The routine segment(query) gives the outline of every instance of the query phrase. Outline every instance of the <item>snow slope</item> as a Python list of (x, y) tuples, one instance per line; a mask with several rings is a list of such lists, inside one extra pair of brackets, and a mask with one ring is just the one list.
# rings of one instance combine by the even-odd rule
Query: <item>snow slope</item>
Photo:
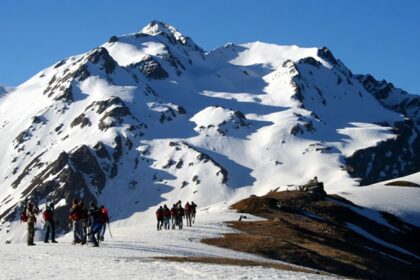
[[(186, 257), (197, 256), (218, 257), (280, 263), (251, 255), (223, 249), (206, 245), (199, 242), (201, 238), (218, 236), (223, 233), (233, 232), (220, 222), (224, 220), (234, 220), (238, 219), (238, 214), (226, 209), (226, 205), (222, 204), (198, 211), (196, 224), (181, 231), (175, 230), (157, 232), (154, 223), (146, 223), (139, 220), (140, 224), (136, 227), (124, 228), (118, 228), (111, 224), (113, 239), (106, 233), (106, 241), (98, 248), (70, 244), (72, 240), (70, 235), (60, 238), (58, 244), (46, 244), (38, 242), (36, 247), (28, 247), (23, 244), (0, 244), (0, 266), (1, 272), (0, 279), (43, 279), (47, 278), (62, 279), (89, 278), (122, 279), (137, 279), (145, 276), (149, 279), (160, 279), (169, 277), (173, 279), (183, 279), (190, 277), (197, 279), (260, 279), (270, 277), (270, 279), (333, 279), (335, 278), (311, 274), (285, 271), (255, 266), (241, 266), (169, 262), (153, 259), (153, 257), (176, 256)], [(249, 221), (257, 218), (248, 215)]]
[[(338, 194), (345, 197), (358, 205), (378, 211), (387, 212), (393, 214), (407, 222), (408, 222), (420, 227), (420, 204), (418, 203), (420, 200), (420, 192), (418, 187), (387, 186), (386, 184), (397, 180), (390, 180), (388, 181), (382, 182), (365, 187), (357, 188), (352, 188)], [(400, 178), (398, 178), (398, 181), (407, 181), (420, 185), (420, 173), (416, 173), (411, 175)]]
[[(390, 90), (392, 98), (380, 99), (378, 94), (383, 85), (353, 74), (325, 48), (302, 48), (295, 46), (280, 46), (259, 42), (238, 45), (229, 44), (206, 53), (191, 39), (169, 25), (154, 21), (137, 33), (111, 37), (108, 42), (89, 52), (67, 58), (45, 69), (0, 99), (0, 240), (22, 241), (22, 235), (16, 227), (20, 203), (26, 199), (36, 201), (42, 209), (46, 202), (56, 202), (58, 218), (66, 220), (70, 201), (76, 197), (106, 205), (112, 212), (116, 227), (134, 226), (141, 220), (152, 221), (155, 207), (161, 204), (193, 200), (201, 207), (223, 202), (232, 202), (252, 194), (260, 195), (278, 187), (282, 189), (299, 185), (316, 175), (324, 183), (328, 193), (359, 191), (359, 182), (369, 184), (419, 171), (420, 141), (419, 125), (416, 121), (417, 99), (407, 94), (402, 96), (400, 91)], [(418, 189), (412, 189), (410, 197), (417, 197)], [(373, 195), (369, 197), (373, 204), (377, 196)]]

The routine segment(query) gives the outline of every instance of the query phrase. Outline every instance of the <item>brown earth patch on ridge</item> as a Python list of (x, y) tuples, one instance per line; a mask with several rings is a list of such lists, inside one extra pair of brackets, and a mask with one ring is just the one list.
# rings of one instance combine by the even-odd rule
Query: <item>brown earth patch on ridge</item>
[[(241, 213), (248, 213), (269, 219), (264, 221), (235, 221), (226, 223), (231, 227), (237, 229), (241, 233), (229, 233), (220, 238), (204, 239), (204, 243), (221, 247), (254, 254), (343, 276), (361, 279), (415, 279), (420, 273), (420, 260), (412, 255), (420, 256), (420, 247), (419, 243), (420, 229), (410, 224), (405, 223), (396, 217), (389, 214), (376, 212), (394, 228), (380, 224), (360, 214), (360, 211), (374, 211), (359, 207), (338, 196), (329, 196), (323, 199), (306, 192), (292, 191), (285, 192), (271, 192), (262, 197), (252, 196), (233, 205), (232, 208)], [(400, 251), (373, 241), (358, 233), (354, 230), (362, 230), (379, 239), (414, 254), (405, 254)]]
[(393, 186), (410, 187), (419, 187), (420, 189), (420, 185), (419, 184), (408, 181), (394, 181), (392, 182), (387, 183), (384, 185), (389, 186)]

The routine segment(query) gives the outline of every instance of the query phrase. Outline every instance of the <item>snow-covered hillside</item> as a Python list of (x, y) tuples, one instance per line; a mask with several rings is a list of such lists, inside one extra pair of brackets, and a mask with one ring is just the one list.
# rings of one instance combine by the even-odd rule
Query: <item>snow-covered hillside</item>
[(8, 93), (13, 91), (14, 89), (15, 88), (0, 85), (0, 98), (1, 98), (7, 94)]
[[(47, 202), (53, 202), (58, 206), (57, 215), (65, 221), (71, 199), (77, 197), (107, 205), (117, 226), (132, 226), (139, 220), (152, 220), (155, 207), (160, 204), (192, 200), (201, 206), (233, 201), (251, 194), (263, 194), (274, 188), (300, 184), (317, 175), (330, 193), (352, 191), (361, 183), (365, 185), (403, 176), (420, 171), (419, 97), (408, 94), (385, 82), (380, 82), (369, 76), (355, 75), (326, 48), (302, 48), (295, 46), (281, 46), (259, 42), (237, 45), (232, 43), (205, 53), (191, 38), (183, 35), (173, 27), (160, 22), (152, 22), (138, 33), (111, 37), (108, 42), (89, 52), (67, 58), (42, 71), (0, 99), (0, 238), (17, 241), (22, 237), (16, 234), (19, 204), (26, 198), (37, 201), (41, 207)], [(417, 187), (411, 196), (419, 197)], [(387, 192), (386, 187), (377, 193)]]

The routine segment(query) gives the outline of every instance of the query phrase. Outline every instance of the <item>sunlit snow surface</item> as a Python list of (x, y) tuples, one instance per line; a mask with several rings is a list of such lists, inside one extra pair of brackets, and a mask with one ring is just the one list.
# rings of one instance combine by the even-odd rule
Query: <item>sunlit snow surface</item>
[[(227, 220), (237, 220), (239, 215), (228, 209), (223, 204), (207, 209), (200, 210), (197, 215), (197, 221), (193, 227), (188, 227), (183, 230), (156, 231), (156, 226), (154, 222), (145, 223), (140, 221), (138, 227), (124, 228), (112, 228), (113, 239), (106, 233), (106, 239), (98, 249), (89, 246), (71, 245), (71, 234), (58, 239), (59, 244), (46, 244), (38, 241), (36, 246), (28, 247), (25, 243), (5, 244), (0, 244), (0, 279), (90, 279), (94, 278), (103, 279), (184, 279), (188, 278), (197, 279), (333, 279), (333, 277), (320, 276), (315, 274), (298, 273), (254, 266), (241, 266), (169, 262), (153, 259), (153, 257), (172, 256), (192, 257), (197, 256), (217, 257), (252, 260), (270, 262), (276, 262), (270, 260), (247, 254), (210, 246), (200, 243), (199, 239), (219, 236), (224, 233), (233, 232), (221, 222)], [(258, 218), (247, 215), (247, 220), (254, 220)]]

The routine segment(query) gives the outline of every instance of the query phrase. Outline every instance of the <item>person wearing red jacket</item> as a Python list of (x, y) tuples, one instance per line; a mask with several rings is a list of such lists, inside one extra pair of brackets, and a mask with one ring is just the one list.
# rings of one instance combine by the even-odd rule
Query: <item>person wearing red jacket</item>
[(82, 213), (81, 208), (77, 199), (73, 199), (72, 203), (72, 207), (70, 208), (69, 217), (69, 221), (72, 227), (73, 231), (73, 240), (72, 244), (82, 243), (84, 239), (83, 237), (82, 222)]
[(164, 212), (162, 206), (160, 206), (156, 212), (157, 224), (157, 229), (158, 231), (162, 229), (164, 216)]
[(186, 221), (187, 226), (192, 226), (191, 223), (191, 213), (192, 215), (191, 210), (192, 210), (190, 205), (188, 201), (187, 201), (184, 207), (184, 212), (186, 220)]
[(51, 242), (54, 243), (58, 243), (55, 239), (55, 230), (54, 209), (54, 205), (55, 204), (51, 203), (50, 204), (46, 206), (46, 210), (42, 212), (42, 216), (44, 223), (44, 227), (46, 230), (45, 236), (44, 238), (44, 242), (47, 243), (49, 242), (50, 232), (51, 234)]
[(164, 226), (165, 230), (169, 230), (170, 228), (171, 211), (167, 206), (166, 203), (163, 208), (164, 214)]
[(101, 205), (100, 208), (100, 217), (99, 219), (102, 226), (101, 230), (99, 233), (99, 239), (102, 241), (104, 241), (104, 237), (106, 230), (106, 225), (109, 224), (109, 220), (108, 209), (103, 205)]

